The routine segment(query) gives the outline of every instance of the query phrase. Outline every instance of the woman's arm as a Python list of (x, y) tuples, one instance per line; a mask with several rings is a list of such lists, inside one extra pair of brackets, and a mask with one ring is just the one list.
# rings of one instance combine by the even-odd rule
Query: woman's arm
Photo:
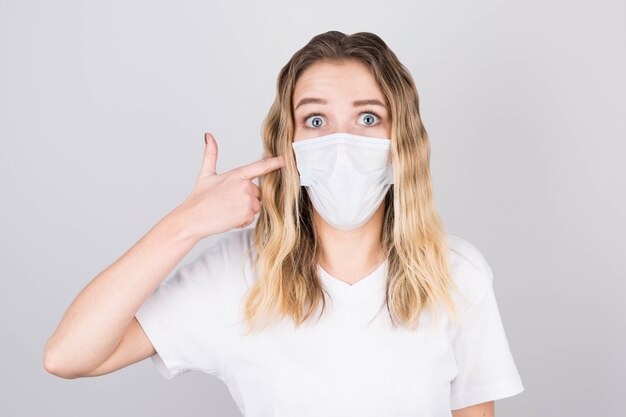
[(487, 402), (456, 410), (452, 410), (452, 417), (494, 417), (494, 401)]
[(93, 279), (78, 295), (69, 307), (58, 326), (45, 345), (44, 366), (47, 371), (61, 377), (72, 378), (87, 375), (99, 375), (140, 360), (154, 351), (134, 315), (148, 298), (196, 244), (203, 238), (250, 225), (261, 208), (259, 187), (252, 180), (284, 166), (284, 162), (281, 156), (264, 159), (238, 167), (222, 174), (215, 173), (218, 152), (216, 140), (210, 133), (206, 133), (204, 154), (201, 169), (192, 191), (185, 201), (169, 213), (119, 259)]
[(180, 205), (162, 219), (133, 246), (116, 261), (93, 279), (89, 283), (78, 295), (68, 308), (57, 328), (46, 342), (44, 356), (44, 366), (47, 371), (58, 376), (70, 378), (86, 375), (104, 362), (117, 348), (136, 312), (150, 295), (198, 242), (196, 235), (189, 234), (185, 223), (185, 217)]

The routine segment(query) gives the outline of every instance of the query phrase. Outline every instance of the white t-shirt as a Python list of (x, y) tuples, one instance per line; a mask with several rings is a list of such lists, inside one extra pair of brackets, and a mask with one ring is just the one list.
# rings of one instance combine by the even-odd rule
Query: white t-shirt
[(193, 261), (183, 265), (150, 296), (135, 314), (157, 352), (151, 359), (164, 378), (171, 379), (185, 372), (195, 370), (214, 375), (225, 383), (239, 408), (245, 417), (367, 416), (386, 417), (451, 417), (451, 410), (522, 393), (524, 389), (510, 350), (494, 295), (492, 270), (477, 248), (465, 240), (448, 234), (452, 276), (468, 301), (453, 295), (461, 311), (461, 323), (455, 330), (444, 309), (437, 327), (428, 311), (424, 311), (417, 331), (392, 326), (384, 302), (387, 261), (365, 277), (351, 285), (332, 276), (318, 266), (322, 284), (331, 297), (319, 323), (316, 315), (298, 329), (287, 318), (263, 331), (244, 335), (243, 296), (255, 278), (250, 257), (244, 261), (245, 252), (251, 245), (253, 228), (231, 230), (223, 234)]

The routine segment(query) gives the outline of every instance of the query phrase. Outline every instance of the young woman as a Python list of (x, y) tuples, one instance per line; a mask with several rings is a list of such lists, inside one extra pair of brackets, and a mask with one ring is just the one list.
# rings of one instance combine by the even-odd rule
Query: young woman
[[(466, 240), (445, 233), (433, 200), (429, 167), (430, 153), (428, 137), (420, 118), (417, 92), (409, 72), (379, 37), (363, 31), (349, 36), (335, 30), (316, 36), (292, 57), (279, 74), (276, 97), (263, 128), (264, 159), (221, 174), (216, 174), (217, 144), (211, 134), (205, 135), (206, 147), (200, 175), (191, 194), (112, 265), (92, 280), (75, 299), (45, 346), (45, 369), (63, 378), (104, 375), (149, 357), (168, 380), (192, 369), (211, 374), (224, 381), (244, 416), (422, 416), (444, 417), (494, 416), (494, 400), (520, 394), (524, 389), (509, 347), (495, 299), (492, 270), (478, 249)], [(222, 235), (193, 261), (178, 268), (170, 279), (162, 282), (199, 240), (218, 233)]]

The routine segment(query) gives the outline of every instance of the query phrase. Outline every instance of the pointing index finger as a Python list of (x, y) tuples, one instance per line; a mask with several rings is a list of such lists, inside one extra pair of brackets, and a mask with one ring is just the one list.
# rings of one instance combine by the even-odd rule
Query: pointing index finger
[(242, 166), (236, 169), (237, 172), (251, 180), (274, 170), (280, 168), (284, 166), (284, 161), (282, 156), (277, 156), (256, 161)]

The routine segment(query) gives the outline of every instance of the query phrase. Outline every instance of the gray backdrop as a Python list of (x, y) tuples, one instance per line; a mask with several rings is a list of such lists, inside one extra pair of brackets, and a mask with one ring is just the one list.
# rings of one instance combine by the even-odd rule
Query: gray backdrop
[[(46, 373), (43, 366), (43, 346), (73, 299), (88, 282), (122, 254), (189, 194), (201, 164), (204, 131), (213, 132), (219, 144), (218, 173), (261, 158), (260, 126), (275, 95), (276, 74), (292, 54), (316, 34), (333, 29), (349, 33), (370, 30), (383, 38), (412, 72), (420, 95), (422, 116), (432, 142), (432, 166), (437, 203), (449, 233), (468, 239), (482, 251), (495, 272), (495, 289), (509, 342), (526, 389), (523, 394), (496, 402), (497, 416), (623, 416), (624, 335), (625, 177), (623, 162), (625, 148), (626, 5), (619, 1), (417, 2), (344, 1), (239, 3), (234, 1), (56, 2), (14, 1), (0, 3), (0, 99), (1, 269), (0, 316), (2, 372), (0, 378), (0, 416), (238, 416), (238, 411), (221, 380), (194, 371), (167, 382), (147, 360), (102, 377), (65, 380)], [(211, 242), (202, 240), (184, 261)]]

